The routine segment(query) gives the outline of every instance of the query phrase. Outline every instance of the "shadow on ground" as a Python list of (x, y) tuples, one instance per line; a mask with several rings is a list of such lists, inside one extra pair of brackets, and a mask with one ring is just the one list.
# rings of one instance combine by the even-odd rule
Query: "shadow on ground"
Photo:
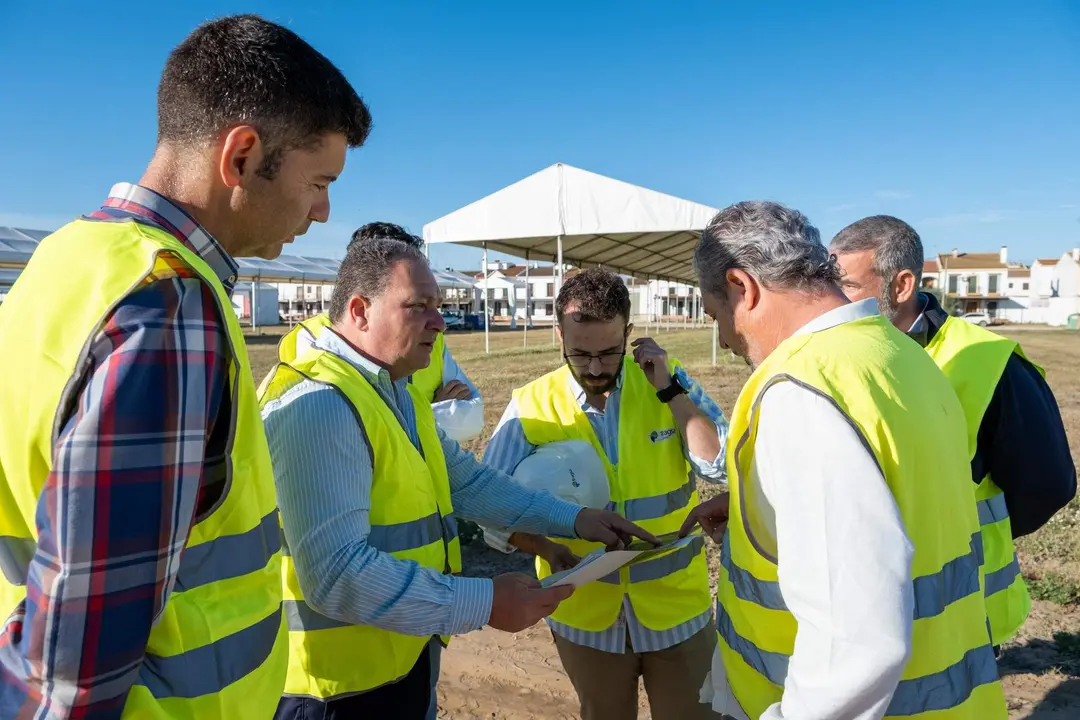
[(1080, 680), (1080, 633), (1058, 632), (1051, 641), (1037, 638), (1006, 648), (999, 660), (999, 670), (1002, 677), (1017, 674), (1034, 674), (1039, 675), (1055, 671)]
[(1062, 720), (1080, 718), (1080, 679), (1073, 678), (1063, 682), (1048, 692), (1026, 718), (1030, 720)]
[(1036, 638), (1006, 648), (999, 661), (999, 671), (1007, 687), (1013, 690), (1011, 709), (1029, 708), (1028, 712), (1014, 717), (1036, 720), (1074, 720), (1080, 716), (1080, 633), (1056, 632), (1051, 640)]

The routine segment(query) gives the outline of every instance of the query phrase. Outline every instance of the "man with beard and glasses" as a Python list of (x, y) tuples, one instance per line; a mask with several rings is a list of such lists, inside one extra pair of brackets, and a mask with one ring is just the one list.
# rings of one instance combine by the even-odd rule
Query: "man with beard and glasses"
[(1014, 539), (1036, 531), (1076, 495), (1076, 473), (1058, 405), (1041, 369), (1027, 359), (1016, 341), (946, 314), (933, 294), (919, 292), (924, 250), (918, 232), (902, 220), (889, 216), (872, 216), (857, 221), (837, 234), (830, 244), (842, 269), (842, 289), (851, 300), (876, 297), (882, 313), (928, 351), (953, 385), (964, 407), (972, 478), (978, 485), (976, 500), (983, 534), (987, 611), (995, 646), (1011, 638), (1027, 618), (1031, 603), (1014, 548)]
[(720, 342), (751, 362), (754, 369), (729, 414), (728, 491), (692, 511), (682, 531), (698, 524), (721, 545), (717, 594), (718, 651), (701, 698), (737, 720), (878, 720), (883, 717), (964, 720), (1005, 720), (1008, 714), (988, 634), (980, 562), (982, 547), (965, 443), (963, 412), (947, 381), (928, 356), (878, 313), (874, 299), (852, 304), (839, 289), (839, 270), (805, 215), (773, 202), (741, 202), (718, 213), (705, 228), (694, 257), (706, 313), (715, 319)]
[[(723, 481), (727, 422), (714, 402), (651, 337), (634, 340), (627, 358), (631, 307), (628, 290), (619, 275), (594, 267), (568, 278), (558, 294), (556, 312), (564, 366), (516, 390), (487, 448), (484, 462), (509, 474), (541, 445), (580, 439), (591, 444), (605, 465), (613, 508), (657, 535), (677, 531), (697, 501), (696, 476), (711, 482)], [(637, 717), (638, 677), (643, 677), (654, 719), (717, 717), (697, 700), (715, 644), (703, 542), (697, 541), (679, 551), (634, 566), (577, 589), (548, 619), (562, 663), (578, 694), (583, 720), (622, 720)], [(537, 574), (541, 578), (599, 547), (594, 543), (548, 539), (517, 532), (508, 543), (537, 554)], [(497, 532), (485, 531), (489, 544), (508, 551)]]
[(521, 573), (505, 573), (492, 579), (462, 577), (456, 515), (506, 528), (598, 541), (609, 547), (624, 547), (634, 536), (652, 542), (654, 536), (611, 512), (583, 507), (519, 486), (502, 473), (485, 466), (437, 428), (430, 404), (408, 377), (428, 365), (436, 336), (446, 328), (438, 308), (439, 288), (425, 258), (412, 244), (380, 238), (350, 244), (340, 267), (329, 311), (330, 324), (303, 322), (281, 339), (277, 364), (259, 389), (277, 489), (285, 543), (282, 567), (291, 659), (276, 720), (370, 718), (421, 720), (430, 714), (434, 672), (430, 647), (486, 625), (513, 633), (531, 626), (571, 594), (568, 587), (541, 588), (535, 579)]

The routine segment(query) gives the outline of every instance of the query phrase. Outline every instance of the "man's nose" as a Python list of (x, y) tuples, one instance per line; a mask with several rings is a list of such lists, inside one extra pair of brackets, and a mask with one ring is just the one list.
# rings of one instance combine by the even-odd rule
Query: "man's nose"
[(439, 310), (434, 310), (432, 318), (429, 327), (440, 332), (444, 332), (446, 328), (445, 320)]
[(330, 204), (328, 192), (312, 205), (308, 218), (314, 222), (325, 223), (328, 221), (330, 213)]

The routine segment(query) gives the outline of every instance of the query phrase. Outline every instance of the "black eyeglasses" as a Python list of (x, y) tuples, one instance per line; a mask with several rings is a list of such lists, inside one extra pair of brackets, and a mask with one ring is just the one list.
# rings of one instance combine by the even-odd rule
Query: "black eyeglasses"
[(564, 358), (571, 366), (576, 368), (587, 369), (594, 358), (600, 361), (602, 366), (610, 367), (614, 367), (620, 364), (626, 353), (625, 349), (620, 351), (607, 352), (595, 355), (586, 353), (564, 354)]

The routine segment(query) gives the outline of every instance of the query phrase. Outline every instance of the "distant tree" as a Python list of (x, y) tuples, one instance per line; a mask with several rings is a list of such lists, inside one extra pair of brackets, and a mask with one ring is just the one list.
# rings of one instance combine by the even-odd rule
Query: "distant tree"
[(956, 298), (949, 295), (940, 288), (927, 288), (922, 291), (935, 296), (941, 306), (946, 313), (950, 315), (955, 315), (959, 308)]

